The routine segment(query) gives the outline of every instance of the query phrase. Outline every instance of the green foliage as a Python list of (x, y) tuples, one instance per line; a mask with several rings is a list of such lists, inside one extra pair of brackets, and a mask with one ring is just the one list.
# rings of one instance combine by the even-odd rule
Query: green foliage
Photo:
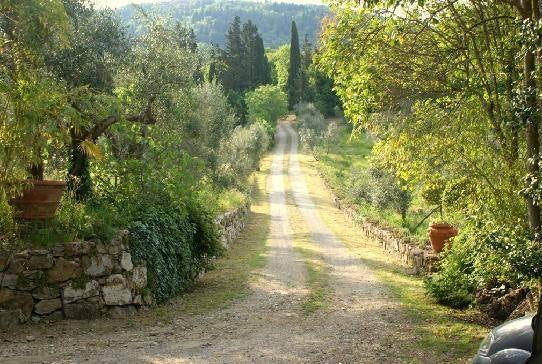
[(297, 105), (301, 100), (302, 95), (301, 64), (301, 58), (298, 33), (295, 21), (292, 21), (291, 28), (290, 53), (287, 84), (288, 104), (289, 110), (293, 110), (295, 105)]
[(287, 85), (289, 65), (289, 57), (290, 49), (289, 44), (285, 44), (276, 49), (271, 49), (267, 51), (269, 61), (271, 62), (272, 71), (272, 75), (271, 79), (272, 83), (278, 86), (282, 91), (287, 92)]
[[(225, 45), (224, 35), (228, 30), (230, 20), (239, 15), (243, 23), (251, 19), (259, 27), (266, 47), (277, 47), (288, 42), (290, 38), (290, 23), (293, 18), (298, 25), (301, 34), (308, 34), (310, 42), (315, 43), (319, 34), (320, 22), (329, 12), (328, 7), (309, 4), (296, 4), (272, 2), (256, 2), (209, 0), (199, 0), (195, 1), (178, 3), (174, 2), (158, 4), (145, 4), (139, 5), (147, 12), (172, 17), (176, 20), (193, 28), (198, 39), (203, 43)], [(124, 21), (128, 22), (137, 16), (137, 9), (132, 6), (121, 7), (117, 12)]]
[[(386, 11), (390, 1), (369, 1), (364, 8), (341, 1), (333, 5), (334, 17), (325, 24), (317, 65), (333, 80), (334, 87), (344, 106), (345, 114), (356, 126), (369, 128), (377, 140), (373, 153), (376, 161), (405, 181), (411, 191), (419, 191), (426, 205), (443, 205), (446, 219), (461, 229), (461, 237), (456, 238), (451, 251), (445, 254), (441, 272), (429, 280), (428, 291), (441, 302), (458, 306), (468, 305), (477, 289), (495, 285), (527, 285), (541, 273), (537, 267), (539, 256), (537, 229), (540, 219), (537, 215), (538, 204), (539, 156), (532, 152), (533, 143), (539, 145), (540, 139), (528, 126), (541, 122), (532, 112), (540, 107), (529, 96), (541, 83), (532, 79), (535, 66), (529, 68), (529, 47), (539, 43), (539, 37), (533, 38), (530, 15), (518, 8), (494, 1), (480, 6), (479, 1), (469, 1), (442, 7), (440, 1), (423, 1), (411, 6), (405, 6), (400, 17)], [(523, 26), (516, 20), (523, 17)], [(468, 46), (459, 50), (460, 43)]]
[[(202, 59), (192, 30), (149, 14), (141, 14), (141, 32), (128, 36), (114, 13), (95, 9), (82, 0), (48, 1), (47, 7), (40, 1), (12, 2), (0, 8), (0, 41), (5, 45), (0, 52), (0, 155), (0, 248), (13, 247), (20, 242), (24, 245), (47, 245), (82, 239), (109, 241), (119, 229), (131, 229), (134, 259), (147, 261), (151, 288), (159, 303), (182, 292), (213, 256), (222, 253), (214, 218), (220, 207), (219, 197), (224, 189), (245, 190), (246, 178), (256, 168), (269, 143), (269, 138), (263, 127), (257, 123), (234, 129), (239, 123), (229, 105), (232, 97), (245, 109), (243, 92), (226, 94), (219, 82), (203, 82), (201, 66)], [(51, 220), (25, 223), (15, 220), (8, 201), (20, 191), (18, 182), (29, 175), (29, 170), (39, 177), (67, 179), (70, 187), (62, 200), (56, 216)], [(263, 44), (255, 27), (248, 26), (245, 36), (260, 56), (264, 55)], [(255, 57), (260, 68), (254, 72), (267, 77), (263, 72), (265, 57)]]
[(256, 122), (244, 127), (237, 127), (229, 138), (222, 143), (220, 151), (220, 165), (219, 174), (222, 186), (233, 186), (243, 184), (251, 172), (258, 168), (260, 159), (268, 149), (270, 140), (267, 129), (260, 123)]
[(216, 77), (222, 83), (227, 94), (231, 106), (243, 125), (247, 123), (247, 107), (245, 101), (245, 93), (261, 85), (271, 82), (271, 68), (264, 50), (262, 38), (260, 36), (257, 28), (250, 20), (241, 27), (240, 19), (237, 15), (230, 25), (227, 36), (226, 50), (214, 49), (213, 52), (214, 55), (211, 61), (212, 77)]
[(279, 117), (285, 115), (287, 112), (287, 97), (285, 93), (281, 91), (278, 86), (268, 85), (257, 87), (254, 91), (253, 91), (246, 94), (246, 103), (248, 107), (248, 115), (249, 121), (259, 121), (263, 120), (265, 124), (270, 126), (269, 130), (270, 136), (273, 136), (277, 121)]
[(314, 104), (310, 103), (301, 103), (296, 106), (297, 124), (298, 128), (303, 129), (310, 129), (314, 131), (319, 134), (323, 133), (327, 126), (323, 116), (317, 109)]
[(190, 206), (188, 211), (197, 213), (197, 215), (190, 215), (179, 209), (178, 205), (166, 196), (152, 205), (144, 204), (144, 208), (137, 212), (137, 218), (130, 226), (133, 259), (137, 262), (146, 261), (148, 269), (149, 286), (158, 302), (162, 302), (181, 293), (191, 285), (194, 279), (205, 266), (207, 259), (220, 253), (220, 246), (216, 237), (216, 232), (208, 213), (202, 212), (203, 206)]
[(332, 79), (328, 77), (320, 71), (316, 69), (312, 69), (311, 76), (311, 83), (313, 83), (314, 95), (314, 102), (319, 111), (326, 117), (341, 116), (337, 114), (337, 109), (341, 104), (339, 99), (333, 90), (333, 83)]
[(348, 191), (350, 195), (356, 202), (361, 203), (366, 202), (381, 210), (393, 209), (400, 213), (404, 225), (405, 225), (408, 211), (413, 197), (404, 184), (393, 173), (375, 165), (369, 165), (368, 168), (361, 170), (352, 170), (348, 183), (349, 187)]
[(309, 103), (298, 103), (295, 108), (297, 119), (297, 124), (299, 132), (301, 144), (308, 150), (309, 150), (317, 161), (319, 158), (318, 156), (319, 152), (318, 147), (323, 143), (324, 133), (326, 129), (326, 125), (323, 117), (313, 104)]
[(438, 302), (456, 308), (464, 308), (469, 306), (474, 300), (474, 293), (477, 286), (475, 278), (472, 276), (473, 266), (473, 261), (472, 250), (464, 246), (466, 242), (460, 237), (455, 238), (451, 249), (445, 252), (444, 258), (441, 262), (440, 271), (427, 277), (424, 282), (428, 294)]

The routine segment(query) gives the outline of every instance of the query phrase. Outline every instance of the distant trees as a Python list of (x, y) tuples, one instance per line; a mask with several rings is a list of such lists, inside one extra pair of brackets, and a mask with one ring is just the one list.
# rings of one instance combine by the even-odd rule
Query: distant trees
[(292, 21), (291, 28), (291, 33), (289, 66), (287, 86), (288, 100), (288, 106), (291, 111), (294, 107), (300, 101), (301, 97), (301, 59), (298, 33), (295, 21)]
[[(274, 48), (289, 43), (291, 19), (295, 19), (299, 30), (303, 34), (308, 34), (309, 40), (314, 43), (317, 39), (321, 21), (329, 12), (329, 8), (325, 6), (269, 2), (249, 2), (242, 0), (193, 0), (189, 1), (175, 1), (156, 4), (140, 5), (146, 12), (169, 17), (193, 28), (198, 39), (201, 43), (212, 44), (217, 44), (223, 48), (226, 44), (224, 36), (228, 31), (231, 20), (235, 15), (239, 16), (242, 24), (250, 19), (254, 23), (258, 25), (259, 32), (264, 41), (265, 47)], [(121, 7), (117, 12), (129, 25), (137, 15), (137, 8), (132, 6)]]

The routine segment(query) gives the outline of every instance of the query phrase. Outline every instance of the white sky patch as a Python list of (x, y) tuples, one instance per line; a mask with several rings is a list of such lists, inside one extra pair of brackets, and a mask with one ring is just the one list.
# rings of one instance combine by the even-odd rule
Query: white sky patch
[[(96, 6), (98, 8), (115, 8), (131, 4), (143, 4), (154, 3), (173, 2), (170, 0), (91, 0)], [(307, 4), (318, 4), (322, 5), (324, 1), (318, 0), (267, 0), (267, 2), (280, 2), (286, 3)], [(256, 0), (256, 2), (266, 2), (265, 0)], [(180, 2), (179, 0), (174, 2)]]

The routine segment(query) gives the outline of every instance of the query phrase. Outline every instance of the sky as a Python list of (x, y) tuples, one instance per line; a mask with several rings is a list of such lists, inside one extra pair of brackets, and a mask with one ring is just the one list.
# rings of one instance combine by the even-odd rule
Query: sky
[[(156, 3), (160, 2), (171, 1), (172, 0), (92, 0), (98, 8), (102, 8), (107, 7), (114, 8), (125, 5), (134, 3), (138, 4), (145, 3)], [(270, 0), (276, 2), (282, 2), (304, 4), (322, 4), (322, 0)]]

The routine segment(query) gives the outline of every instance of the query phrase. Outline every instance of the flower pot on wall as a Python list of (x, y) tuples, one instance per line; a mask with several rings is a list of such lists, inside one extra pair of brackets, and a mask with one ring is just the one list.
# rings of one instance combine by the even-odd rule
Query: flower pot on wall
[(443, 249), (446, 244), (449, 243), (449, 239), (457, 235), (459, 231), (451, 225), (446, 223), (434, 223), (430, 225), (428, 230), (429, 238), (433, 249), (436, 253), (440, 253)]
[(14, 207), (16, 217), (19, 219), (28, 220), (42, 220), (51, 218), (54, 216), (60, 201), (66, 183), (62, 181), (46, 180), (36, 180), (32, 181), (24, 182), (30, 184), (29, 188), (25, 190), (21, 197), (10, 200), (10, 204)]

